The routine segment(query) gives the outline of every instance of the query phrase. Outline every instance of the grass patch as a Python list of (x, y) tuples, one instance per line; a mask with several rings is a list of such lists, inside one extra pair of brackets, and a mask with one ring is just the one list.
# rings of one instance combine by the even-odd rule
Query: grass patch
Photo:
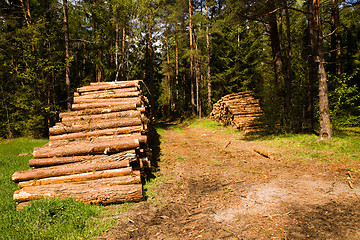
[(165, 135), (165, 131), (161, 126), (157, 125), (156, 124), (155, 129), (158, 135), (159, 134), (161, 136)]
[(181, 132), (183, 131), (183, 129), (177, 125), (170, 125), (170, 128), (173, 130)]
[[(12, 174), (16, 171), (29, 169), (28, 160), (32, 157), (31, 154), (34, 147), (38, 147), (43, 145), (49, 140), (40, 139), (21, 138), (13, 140), (4, 140), (0, 141), (0, 208), (1, 212), (0, 217), (0, 233), (1, 239), (87, 239), (97, 235), (109, 228), (111, 223), (101, 223), (97, 216), (101, 215), (101, 207), (97, 206), (87, 205), (71, 199), (61, 199), (53, 198), (45, 200), (34, 201), (27, 207), (20, 211), (16, 211), (16, 205), (12, 198), (14, 191), (18, 189), (17, 184), (13, 183), (11, 179)], [(19, 154), (29, 153), (20, 157)]]
[(230, 126), (224, 126), (217, 122), (210, 119), (206, 119), (205, 118), (201, 119), (193, 119), (183, 122), (187, 125), (191, 127), (204, 128), (209, 130), (213, 130), (218, 131), (225, 133), (242, 134), (243, 134), (242, 131), (237, 130), (234, 128)]
[(332, 163), (351, 163), (358, 162), (360, 158), (360, 135), (356, 134), (349, 134), (347, 131), (347, 134), (338, 134), (333, 137), (333, 139), (328, 139), (321, 141), (318, 136), (314, 135), (300, 134), (291, 134), (267, 137), (262, 138), (260, 141), (269, 151), (280, 154), (290, 160), (299, 160), (304, 162), (314, 160)]

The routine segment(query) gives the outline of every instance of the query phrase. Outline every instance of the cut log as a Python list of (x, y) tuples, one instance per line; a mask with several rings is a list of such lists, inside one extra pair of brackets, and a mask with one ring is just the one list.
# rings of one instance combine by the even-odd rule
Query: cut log
[(39, 148), (34, 148), (33, 154), (34, 158), (39, 158), (62, 157), (78, 155), (90, 155), (116, 153), (122, 151), (134, 149), (138, 147), (140, 143), (138, 138), (120, 139), (113, 138), (115, 139), (106, 139), (102, 141), (74, 141), (64, 146), (60, 146), (54, 147), (50, 146), (46, 146)]
[(65, 164), (79, 162), (85, 161), (92, 160), (106, 156), (108, 155), (88, 155), (86, 156), (79, 156), (63, 157), (43, 158), (34, 159), (30, 159), (29, 162), (30, 167), (38, 167), (36, 168), (43, 167), (52, 166)]
[(76, 104), (72, 104), (72, 109), (73, 111), (90, 109), (95, 108), (110, 108), (118, 106), (121, 106), (125, 104), (136, 104), (137, 107), (141, 107), (141, 101), (138, 97), (137, 99), (131, 99), (119, 101), (114, 101), (98, 102), (86, 103)]
[(108, 107), (109, 106), (91, 109), (87, 109), (78, 111), (73, 111), (61, 113), (59, 115), (60, 118), (64, 118), (74, 116), (88, 115), (97, 114), (101, 114), (114, 112), (118, 112), (132, 110), (136, 110), (137, 108), (136, 104), (134, 103), (125, 103), (114, 106)]
[(137, 110), (141, 112), (141, 113), (146, 112), (146, 108), (144, 107), (138, 107)]
[(128, 111), (114, 112), (101, 114), (87, 115), (77, 116), (65, 117), (61, 119), (61, 122), (64, 123), (71, 123), (79, 121), (83, 121), (102, 120), (118, 118), (140, 118), (141, 116), (141, 112), (137, 110), (130, 110)]
[[(73, 182), (85, 181), (98, 179), (103, 178), (109, 178), (122, 176), (131, 175), (133, 172), (131, 167), (125, 167), (127, 168), (114, 169), (99, 171), (85, 173), (69, 175), (56, 177), (52, 177), (46, 178), (27, 181), (19, 182), (18, 186), (21, 188), (26, 187), (44, 185), (64, 183)], [(139, 183), (141, 182), (128, 182), (126, 177), (125, 179), (120, 181), (122, 184)]]
[(91, 82), (90, 85), (91, 86), (105, 85), (114, 84), (132, 83), (134, 83), (138, 84), (140, 80), (129, 80), (123, 81), (124, 80), (120, 81), (114, 81), (110, 82), (106, 81), (102, 82)]
[(142, 124), (141, 120), (140, 119), (132, 118), (121, 118), (117, 120), (119, 121), (103, 121), (85, 124), (85, 121), (80, 123), (80, 125), (66, 126), (63, 124), (59, 123), (58, 125), (51, 128), (49, 130), (50, 135), (56, 135), (86, 131), (91, 131), (104, 129), (115, 128), (134, 126), (138, 126)]
[(22, 202), (53, 197), (57, 197), (61, 198), (70, 197), (89, 204), (106, 204), (128, 202), (141, 201), (143, 198), (142, 184), (119, 185), (118, 178), (111, 178), (107, 179), (100, 179), (91, 181), (72, 183), (45, 185), (26, 187), (16, 191), (13, 196), (13, 201)]
[(114, 128), (108, 129), (98, 130), (87, 132), (81, 132), (66, 134), (51, 136), (49, 136), (49, 140), (51, 141), (66, 140), (71, 140), (87, 138), (100, 136), (104, 136), (128, 134), (141, 133), (143, 130), (143, 126), (139, 125), (140, 126), (135, 126), (119, 128)]
[(135, 92), (126, 92), (110, 94), (97, 94), (74, 97), (74, 103), (82, 103), (100, 101), (105, 101), (111, 99), (117, 99), (117, 101), (121, 101), (121, 99), (126, 98), (137, 97), (141, 94), (140, 93), (139, 91)]
[(99, 171), (112, 169), (129, 167), (131, 161), (137, 160), (133, 152), (127, 152), (127, 154), (120, 153), (89, 161), (85, 161), (81, 162), (62, 165), (49, 167), (45, 168), (32, 169), (21, 171), (17, 171), (12, 175), (12, 179), (14, 182), (27, 181), (37, 179), (53, 177), (69, 175), (89, 172), (90, 171)]
[(106, 90), (102, 90), (91, 92), (81, 92), (83, 93), (74, 92), (74, 97), (85, 96), (93, 97), (94, 96), (109, 95), (121, 93), (132, 92), (137, 92), (141, 93), (141, 92), (138, 87), (126, 87), (128, 88), (112, 89)]
[(134, 82), (127, 81), (129, 82), (116, 83), (118, 82), (113, 82), (106, 84), (102, 84), (86, 86), (78, 88), (77, 87), (77, 92), (81, 93), (80, 94), (84, 92), (90, 92), (102, 90), (117, 89), (121, 88), (134, 87), (139, 87), (138, 81), (132, 81)]

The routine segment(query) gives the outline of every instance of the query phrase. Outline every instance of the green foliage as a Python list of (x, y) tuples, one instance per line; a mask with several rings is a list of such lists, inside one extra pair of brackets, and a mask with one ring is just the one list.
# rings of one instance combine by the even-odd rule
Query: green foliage
[[(97, 206), (87, 205), (71, 199), (64, 199), (62, 200), (54, 198), (40, 201), (34, 201), (27, 207), (20, 211), (16, 211), (16, 205), (12, 198), (14, 191), (18, 189), (16, 184), (10, 179), (14, 171), (24, 170), (28, 169), (28, 161), (32, 152), (33, 148), (45, 144), (48, 140), (37, 140), (26, 138), (11, 140), (0, 140), (0, 184), (1, 188), (0, 211), (0, 239), (88, 239), (99, 234), (109, 228), (110, 222), (106, 223), (102, 223), (95, 218), (101, 214), (101, 207)], [(19, 156), (20, 153), (25, 155)]]
[(329, 95), (332, 112), (331, 110), (332, 117), (334, 124), (344, 126), (356, 126), (360, 125), (360, 102), (359, 89), (357, 84), (351, 84), (354, 78), (358, 76), (358, 72), (354, 72), (352, 75), (348, 76), (344, 72), (340, 77), (335, 76), (331, 76), (332, 82), (332, 86), (335, 86), (334, 90)]

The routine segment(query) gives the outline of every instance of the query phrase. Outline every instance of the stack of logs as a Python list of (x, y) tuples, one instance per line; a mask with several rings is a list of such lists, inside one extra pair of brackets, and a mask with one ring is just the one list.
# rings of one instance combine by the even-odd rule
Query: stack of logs
[(224, 125), (230, 125), (235, 127), (241, 130), (245, 130), (245, 133), (259, 132), (261, 128), (259, 128), (261, 124), (259, 118), (262, 114), (262, 110), (259, 104), (259, 99), (255, 99), (250, 91), (245, 91), (247, 92), (242, 92), (230, 94), (223, 97), (213, 105), (213, 109), (210, 114), (210, 118), (219, 122)]
[(15, 191), (13, 198), (18, 204), (19, 209), (26, 205), (29, 201), (51, 197), (71, 197), (86, 203), (97, 204), (106, 204), (143, 200), (143, 190), (140, 177), (146, 168), (150, 168), (149, 158), (151, 153), (147, 145), (147, 133), (151, 123), (150, 106), (147, 98), (141, 95), (139, 81), (122, 81), (120, 82), (110, 82), (92, 83), (88, 86), (78, 88), (74, 95), (72, 110), (59, 115), (61, 121), (49, 129), (49, 143), (39, 148), (35, 148), (33, 152), (33, 159), (29, 159), (29, 165), (33, 169), (15, 172), (12, 177), (13, 181), (18, 182), (20, 190)]

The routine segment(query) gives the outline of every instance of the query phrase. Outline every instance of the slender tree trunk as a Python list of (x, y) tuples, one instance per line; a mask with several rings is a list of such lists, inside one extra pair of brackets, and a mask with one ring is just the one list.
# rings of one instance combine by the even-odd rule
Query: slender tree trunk
[(170, 56), (169, 45), (168, 32), (169, 30), (167, 26), (166, 31), (166, 47), (167, 65), (167, 75), (166, 73), (167, 78), (168, 96), (168, 110), (169, 116), (171, 113), (171, 91), (171, 84), (170, 67)]
[[(211, 81), (211, 77), (210, 54), (210, 46), (209, 27), (209, 8), (206, 4), (205, 11), (207, 23), (206, 24), (206, 40), (207, 58), (207, 84), (208, 102), (208, 111), (209, 115), (212, 110), (212, 103), (211, 98), (212, 94)], [(207, 2), (205, 3), (207, 4)]]
[(292, 76), (291, 57), (292, 53), (291, 46), (291, 39), (290, 22), (290, 18), (288, 8), (285, 8), (286, 27), (287, 43), (286, 50), (287, 54), (286, 61), (286, 74), (285, 83), (286, 87), (285, 106), (286, 110), (288, 113), (290, 122), (290, 126), (294, 125), (293, 124), (293, 120), (291, 108), (292, 94), (292, 82), (291, 84)]
[(126, 25), (125, 19), (123, 24), (122, 31), (122, 59), (121, 57), (122, 61), (121, 65), (122, 69), (122, 73), (121, 75), (122, 79), (124, 78), (125, 74), (125, 62), (124, 64), (125, 60), (125, 48), (126, 34), (125, 24)]
[[(201, 111), (200, 94), (200, 72), (199, 67), (198, 50), (198, 43), (194, 38), (195, 50), (196, 53), (195, 58), (195, 79), (196, 97), (196, 111), (199, 118), (201, 118)], [(194, 37), (195, 39), (195, 36)]]
[(119, 45), (119, 25), (120, 24), (116, 23), (115, 28), (115, 59), (116, 71), (118, 68), (118, 61)]
[(178, 111), (179, 99), (179, 64), (178, 47), (178, 27), (176, 22), (175, 25), (175, 76), (176, 94), (176, 105), (175, 107)]
[(23, 0), (20, 0), (25, 19), (27, 27), (30, 27), (30, 17), (31, 19), (30, 9), (29, 0), (25, 0), (25, 5)]
[(67, 105), (67, 110), (70, 110), (71, 108), (71, 97), (72, 99), (71, 92), (70, 73), (70, 58), (69, 39), (69, 33), (68, 14), (68, 5), (67, 0), (63, 0), (63, 7), (64, 23), (64, 27), (65, 47), (65, 80), (67, 96), (67, 101), (66, 99)]
[(331, 18), (331, 33), (332, 31), (331, 40), (331, 48), (332, 52), (331, 54), (334, 67), (335, 72), (339, 77), (341, 74), (341, 63), (339, 57), (341, 54), (341, 46), (340, 31), (340, 27), (339, 6), (338, 0), (332, 0), (332, 6), (331, 11), (332, 9)]
[(279, 85), (279, 89), (283, 89), (284, 83), (283, 68), (283, 64), (281, 48), (281, 42), (279, 37), (279, 33), (278, 29), (277, 22), (276, 14), (272, 14), (269, 16), (270, 36), (271, 44), (273, 59), (276, 83)]
[(189, 0), (189, 32), (190, 50), (190, 76), (191, 98), (191, 102), (192, 114), (194, 115), (196, 114), (195, 109), (195, 103), (194, 84), (194, 76), (193, 69), (194, 65), (193, 46), (193, 35), (192, 16), (192, 0)]
[(329, 106), (328, 95), (327, 77), (325, 67), (325, 60), (322, 39), (321, 24), (320, 11), (319, 0), (309, 0), (308, 8), (309, 14), (309, 21), (311, 26), (314, 30), (310, 36), (313, 40), (313, 50), (316, 61), (318, 64), (317, 70), (318, 76), (319, 86), (319, 105), (320, 137), (321, 139), (328, 138), (332, 138), (332, 131), (331, 127)]

